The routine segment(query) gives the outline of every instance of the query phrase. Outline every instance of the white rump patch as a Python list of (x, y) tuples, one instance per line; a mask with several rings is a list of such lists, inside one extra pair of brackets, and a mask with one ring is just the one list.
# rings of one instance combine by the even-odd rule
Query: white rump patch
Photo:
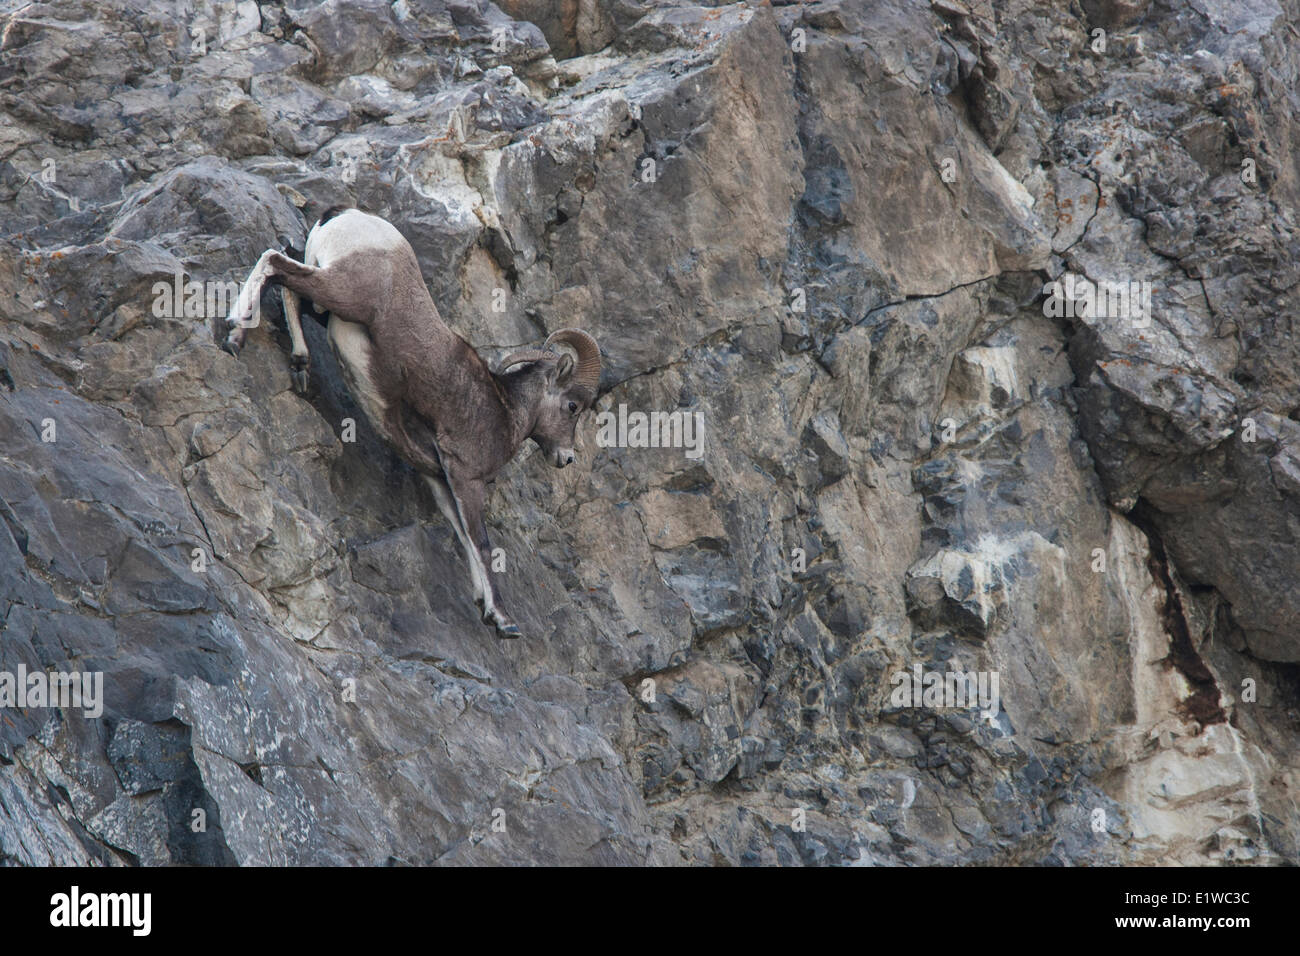
[(388, 250), (399, 249), (408, 243), (397, 229), (384, 219), (351, 208), (322, 224), (318, 222), (309, 232), (304, 253), (305, 264), (323, 269), (352, 252), (366, 250)]

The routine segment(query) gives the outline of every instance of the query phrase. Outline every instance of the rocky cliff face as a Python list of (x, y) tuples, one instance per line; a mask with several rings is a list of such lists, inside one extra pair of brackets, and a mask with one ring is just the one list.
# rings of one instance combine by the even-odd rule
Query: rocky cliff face
[[(103, 675), (102, 709), (0, 706), (0, 863), (763, 863), (1300, 863), (1300, 337), (1296, 333), (1300, 38), (1296, 0), (879, 0), (767, 5), (515, 0), (176, 0), (0, 0), (0, 670)], [(698, 413), (703, 448), (601, 447), (594, 421), (583, 424), (579, 466), (558, 472), (526, 453), (501, 475), (489, 510), (503, 596), (527, 639), (501, 643), (477, 620), (460, 551), (421, 481), (378, 441), (342, 384), (319, 325), (308, 322), (314, 377), (307, 397), (292, 391), (283, 330), (265, 321), (237, 361), (214, 344), (225, 282), (241, 281), (263, 248), (302, 245), (305, 229), (336, 202), (385, 215), (411, 240), (442, 315), (491, 359), (568, 324), (592, 331), (606, 354), (600, 411)], [(914, 674), (976, 674), (985, 698), (900, 698)]]

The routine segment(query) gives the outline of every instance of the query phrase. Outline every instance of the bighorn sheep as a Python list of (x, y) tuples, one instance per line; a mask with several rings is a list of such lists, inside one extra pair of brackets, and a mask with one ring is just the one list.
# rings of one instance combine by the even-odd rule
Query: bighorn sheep
[[(272, 249), (262, 253), (227, 320), (226, 350), (237, 356), (264, 283), (279, 283), (292, 347), (292, 378), (299, 392), (306, 389), (310, 359), (300, 323), (300, 296), (329, 314), (328, 338), (347, 385), (377, 432), (427, 480), (441, 511), (465, 548), (480, 616), (503, 637), (519, 637), (519, 629), (501, 609), (490, 572), (491, 554), (484, 517), (488, 485), (530, 437), (559, 469), (574, 461), (573, 443), (578, 418), (595, 400), (601, 367), (599, 346), (587, 332), (568, 328), (550, 334), (543, 349), (511, 353), (494, 373), (473, 348), (443, 322), (425, 285), (414, 252), (400, 232), (384, 219), (353, 209), (331, 209), (310, 229), (302, 263)], [(554, 344), (571, 347), (577, 358), (550, 350)]]

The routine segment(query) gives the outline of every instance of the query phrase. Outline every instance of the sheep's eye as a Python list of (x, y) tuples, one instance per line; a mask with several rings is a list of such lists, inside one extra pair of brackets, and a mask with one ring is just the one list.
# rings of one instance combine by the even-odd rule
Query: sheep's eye
[(568, 409), (571, 414), (576, 414), (578, 410), (578, 406), (576, 402), (570, 401), (568, 404)]

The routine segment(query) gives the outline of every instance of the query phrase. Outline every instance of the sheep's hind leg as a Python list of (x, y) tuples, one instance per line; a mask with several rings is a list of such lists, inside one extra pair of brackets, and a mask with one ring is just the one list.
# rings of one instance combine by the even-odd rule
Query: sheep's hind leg
[(237, 356), (244, 343), (247, 328), (256, 327), (259, 321), (260, 297), (264, 284), (273, 274), (272, 258), (277, 257), (284, 258), (280, 253), (268, 249), (262, 255), (243, 285), (235, 303), (226, 319), (228, 333), (222, 347), (231, 354)]
[(281, 299), (292, 348), (290, 357), (291, 369), (291, 377), (296, 391), (303, 395), (307, 392), (310, 368), (310, 356), (302, 329), (300, 315), (300, 297), (286, 286), (281, 286)]
[[(309, 298), (318, 306), (349, 320), (367, 324), (367, 310), (356, 306), (366, 301), (364, 293), (357, 290), (351, 278), (334, 270), (309, 266), (272, 249), (263, 253), (242, 288), (239, 296), (226, 321), (229, 331), (223, 347), (235, 356), (243, 346), (246, 329), (258, 325), (258, 309), (262, 288), (267, 281), (275, 281), (295, 294)], [(295, 342), (295, 359), (298, 346)]]
[(299, 295), (311, 300), (316, 307), (338, 315), (342, 319), (364, 325), (369, 329), (371, 319), (377, 306), (378, 286), (362, 268), (341, 263), (323, 267), (314, 267), (277, 253), (267, 258), (271, 278)]

